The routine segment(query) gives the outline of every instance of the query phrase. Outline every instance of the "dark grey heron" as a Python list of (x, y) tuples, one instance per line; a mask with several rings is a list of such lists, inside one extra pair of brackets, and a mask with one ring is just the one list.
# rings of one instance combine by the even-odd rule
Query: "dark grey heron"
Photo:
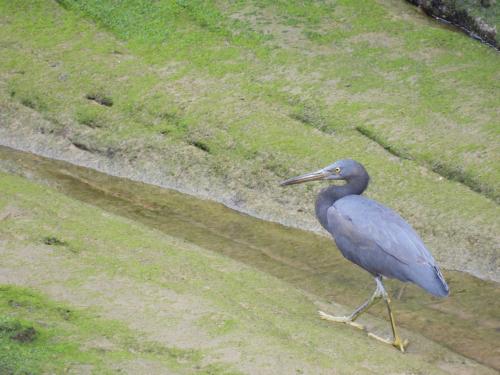
[(401, 339), (397, 331), (394, 316), (391, 309), (390, 298), (383, 285), (382, 277), (397, 279), (404, 282), (413, 282), (435, 296), (443, 297), (449, 295), (449, 288), (438, 266), (418, 235), (407, 222), (395, 212), (375, 201), (361, 195), (368, 186), (369, 176), (362, 164), (353, 160), (347, 159), (338, 161), (320, 170), (283, 181), (281, 185), (289, 185), (318, 180), (345, 180), (346, 184), (340, 186), (332, 185), (322, 190), (318, 195), (315, 206), (316, 216), (323, 227), (331, 234), (344, 257), (366, 270), (375, 277), (376, 289), (372, 296), (348, 316), (333, 316), (320, 311), (321, 318), (331, 321), (345, 323), (364, 330), (363, 326), (355, 322), (358, 317), (382, 297), (386, 302), (394, 339), (388, 340), (370, 333), (369, 335), (381, 341), (392, 345), (404, 352), (408, 342)]

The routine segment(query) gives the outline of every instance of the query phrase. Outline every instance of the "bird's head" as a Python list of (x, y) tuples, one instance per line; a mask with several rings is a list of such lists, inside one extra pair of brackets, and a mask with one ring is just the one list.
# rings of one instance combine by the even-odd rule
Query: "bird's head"
[(344, 180), (349, 181), (358, 178), (367, 178), (368, 175), (363, 165), (352, 159), (344, 159), (335, 162), (322, 169), (309, 173), (288, 179), (280, 183), (283, 186), (297, 184), (310, 181), (321, 180)]

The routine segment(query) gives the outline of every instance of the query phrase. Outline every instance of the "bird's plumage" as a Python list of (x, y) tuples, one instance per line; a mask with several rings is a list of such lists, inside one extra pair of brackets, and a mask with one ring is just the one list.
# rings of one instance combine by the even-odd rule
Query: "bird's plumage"
[(434, 295), (443, 296), (448, 295), (448, 287), (438, 268), (434, 259), (412, 227), (395, 212), (375, 201), (359, 195), (348, 195), (334, 202), (327, 210), (327, 220), (328, 230), (334, 238), (337, 245), (345, 257), (363, 268), (375, 276), (379, 275), (400, 280), (405, 282), (409, 281), (415, 283)]
[(331, 185), (320, 192), (316, 201), (316, 216), (321, 224), (332, 236), (344, 256), (377, 277), (382, 276), (415, 283), (436, 296), (447, 296), (449, 289), (434, 259), (412, 227), (394, 211), (373, 200), (360, 196), (368, 186), (370, 178), (364, 167), (359, 163), (350, 159), (344, 159), (336, 162), (320, 170), (286, 180), (281, 184), (288, 185), (317, 180), (346, 180), (346, 184), (341, 186)]
[(371, 336), (383, 342), (391, 344), (403, 352), (405, 351), (409, 341), (399, 338), (389, 297), (383, 286), (382, 276), (415, 283), (430, 293), (437, 296), (447, 296), (449, 292), (448, 286), (435, 261), (418, 235), (408, 223), (394, 211), (373, 200), (360, 196), (367, 188), (370, 178), (362, 164), (350, 159), (343, 159), (319, 170), (282, 181), (283, 186), (318, 180), (343, 180), (347, 183), (341, 186), (331, 185), (319, 192), (315, 205), (316, 215), (321, 225), (331, 234), (344, 257), (371, 273), (375, 278), (377, 287), (373, 295), (348, 316), (335, 316), (319, 311), (322, 319), (349, 324), (364, 329), (362, 325), (355, 323), (356, 319), (379, 299), (383, 298), (387, 305), (393, 336), (392, 342), (370, 332)]

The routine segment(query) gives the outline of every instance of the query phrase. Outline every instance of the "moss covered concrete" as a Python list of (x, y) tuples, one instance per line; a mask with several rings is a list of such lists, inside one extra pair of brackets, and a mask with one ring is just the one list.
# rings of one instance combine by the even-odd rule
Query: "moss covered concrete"
[[(374, 281), (369, 275), (344, 258), (329, 238), (306, 231), (294, 229), (239, 213), (213, 201), (197, 199), (175, 191), (111, 176), (64, 162), (0, 147), (0, 171), (7, 171), (56, 189), (67, 196), (156, 229), (161, 232), (231, 258), (278, 278), (318, 298), (343, 304), (353, 309), (373, 291)], [(491, 328), (500, 325), (500, 290), (497, 283), (481, 280), (461, 272), (442, 270), (452, 292), (450, 296), (444, 299), (433, 297), (414, 285), (403, 284), (394, 280), (387, 280), (386, 285), (390, 294), (394, 296), (398, 323), (406, 329), (419, 332), (423, 336), (467, 357), (494, 368), (500, 368), (500, 363), (496, 348), (500, 333)], [(67, 241), (48, 235), (43, 238), (45, 245), (68, 246)], [(370, 313), (382, 318), (388, 318), (384, 304), (371, 308)], [(335, 315), (340, 312), (333, 306), (324, 306)], [(221, 329), (232, 326), (232, 321), (222, 324)]]
[[(245, 373), (252, 374), (299, 373), (310, 374), (419, 373), (434, 374), (465, 372), (485, 375), (493, 372), (405, 329), (402, 333), (414, 342), (408, 354), (402, 354), (348, 327), (332, 325), (317, 319), (316, 308), (325, 304), (276, 279), (239, 263), (88, 205), (70, 199), (48, 188), (2, 173), (0, 177), (0, 230), (2, 263), (0, 267), (0, 327), (33, 327), (37, 334), (31, 342), (13, 342), (9, 329), (0, 329), (1, 365), (13, 371), (52, 372), (77, 372), (114, 373), (120, 371), (128, 373), (229, 374)], [(367, 316), (372, 325), (386, 327), (386, 323)], [(46, 241), (55, 237), (59, 241)]]
[(367, 194), (397, 210), (416, 227), (442, 266), (466, 271), (483, 278), (499, 279), (498, 167), (498, 54), (468, 38), (439, 27), (402, 2), (339, 2), (334, 5), (311, 2), (255, 2), (251, 4), (218, 2), (123, 2), (119, 8), (106, 1), (80, 1), (44, 2), (0, 1), (1, 20), (0, 53), (0, 142), (127, 177), (171, 187), (216, 200), (250, 214), (307, 229), (320, 230), (311, 210), (316, 187), (310, 185), (284, 190), (277, 185), (281, 179), (323, 166), (338, 158), (353, 157), (366, 165), (373, 178)]

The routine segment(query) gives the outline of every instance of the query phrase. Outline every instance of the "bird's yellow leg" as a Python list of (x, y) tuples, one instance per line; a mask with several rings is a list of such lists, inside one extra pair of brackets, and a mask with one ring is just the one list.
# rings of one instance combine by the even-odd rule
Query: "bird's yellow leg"
[(391, 303), (390, 298), (384, 287), (380, 277), (376, 277), (375, 280), (377, 284), (377, 287), (374, 293), (370, 298), (357, 308), (348, 316), (333, 316), (322, 311), (318, 311), (321, 318), (330, 321), (348, 324), (359, 329), (366, 330), (364, 326), (354, 321), (359, 317), (359, 316), (382, 298), (386, 301), (387, 306), (390, 319), (393, 336), (393, 340), (383, 338), (369, 331), (367, 335), (387, 344), (394, 346), (403, 353), (408, 345), (408, 340), (402, 340), (399, 335), (390, 303)]
[(383, 286), (381, 279), (376, 279), (378, 286), (380, 282), (382, 292), (382, 296), (386, 302), (388, 312), (390, 319), (391, 327), (393, 335), (393, 341), (386, 339), (382, 338), (372, 333), (368, 333), (369, 336), (374, 338), (382, 342), (392, 345), (402, 352), (405, 352), (406, 348), (409, 344), (408, 340), (402, 340), (399, 335), (396, 325), (394, 315), (391, 308), (391, 302), (390, 298), (388, 294)]
[(361, 314), (367, 310), (374, 304), (379, 301), (382, 296), (381, 292), (377, 284), (377, 288), (374, 293), (370, 298), (357, 308), (348, 316), (333, 316), (322, 311), (319, 311), (319, 314), (322, 319), (330, 321), (343, 323), (348, 324), (358, 329), (365, 330), (364, 326), (354, 321), (361, 315)]

